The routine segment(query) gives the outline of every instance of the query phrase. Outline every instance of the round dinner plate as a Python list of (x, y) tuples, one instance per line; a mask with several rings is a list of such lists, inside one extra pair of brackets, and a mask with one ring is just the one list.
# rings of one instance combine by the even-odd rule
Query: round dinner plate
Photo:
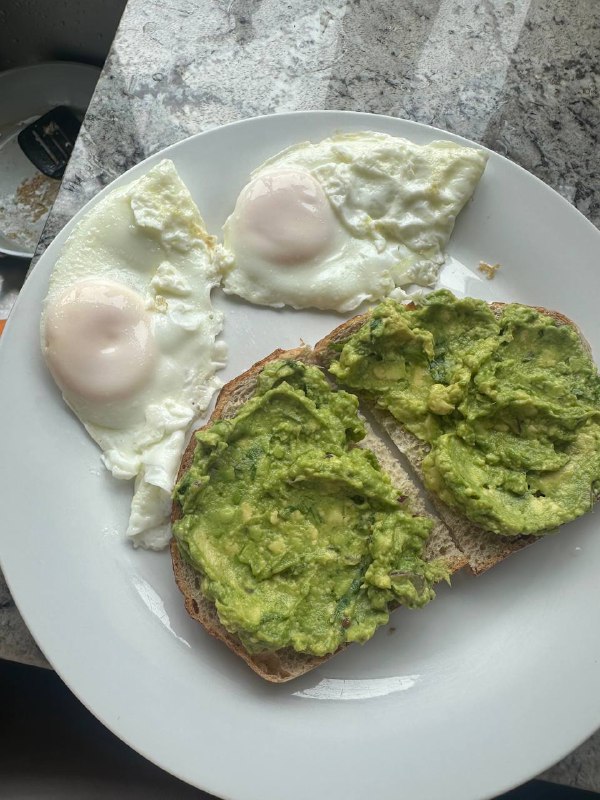
[[(251, 169), (292, 142), (370, 128), (424, 143), (440, 138), (470, 144), (459, 137), (419, 124), (392, 118), (346, 112), (303, 112), (252, 119), (197, 135), (156, 154), (115, 181), (70, 222), (43, 255), (21, 293), (0, 344), (0, 476), (2, 491), (1, 564), (21, 613), (42, 650), (69, 687), (106, 726), (143, 755), (191, 784), (232, 800), (346, 800), (360, 797), (462, 800), (489, 798), (541, 772), (574, 748), (600, 725), (600, 638), (598, 634), (600, 539), (598, 517), (591, 513), (514, 556), (479, 578), (460, 573), (423, 611), (397, 610), (369, 644), (351, 647), (308, 675), (283, 685), (266, 684), (188, 617), (173, 579), (169, 554), (135, 551), (124, 538), (132, 485), (115, 481), (101, 466), (98, 450), (63, 402), (46, 370), (39, 349), (39, 315), (52, 266), (73, 226), (106, 192), (137, 177), (165, 156), (172, 159), (203, 214), (209, 231), (218, 233)], [(600, 350), (598, 319), (600, 233), (560, 196), (510, 161), (493, 153), (473, 199), (458, 220), (440, 282), (459, 294), (557, 308), (579, 324), (597, 354)], [(231, 355), (221, 378), (228, 380), (276, 348), (312, 343), (340, 322), (341, 315), (258, 308), (214, 292), (215, 301), (226, 313), (224, 333)], [(476, 269), (480, 261), (502, 265), (492, 281)]]

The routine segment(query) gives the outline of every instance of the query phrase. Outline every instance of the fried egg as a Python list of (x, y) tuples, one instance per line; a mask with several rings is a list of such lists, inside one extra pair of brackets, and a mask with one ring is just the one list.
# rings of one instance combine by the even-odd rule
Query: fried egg
[(348, 311), (367, 301), (375, 301), (406, 285), (433, 286), (445, 259), (445, 252), (457, 215), (471, 196), (485, 168), (487, 156), (483, 151), (441, 140), (423, 146), (381, 133), (362, 132), (336, 135), (317, 143), (304, 142), (286, 149), (257, 168), (237, 199), (234, 211), (224, 225), (224, 244), (220, 257), (224, 270), (223, 290), (257, 304)]
[(215, 373), (225, 363), (225, 347), (215, 340), (222, 328), (222, 314), (212, 308), (210, 294), (220, 277), (213, 256), (215, 239), (207, 234), (200, 213), (171, 161), (164, 160), (136, 181), (110, 192), (85, 215), (67, 240), (53, 269), (41, 319), (42, 350), (49, 368), (66, 401), (101, 449), (103, 462), (116, 478), (136, 479), (127, 534), (135, 544), (157, 550), (168, 543), (171, 494), (190, 422), (207, 407), (220, 382)]

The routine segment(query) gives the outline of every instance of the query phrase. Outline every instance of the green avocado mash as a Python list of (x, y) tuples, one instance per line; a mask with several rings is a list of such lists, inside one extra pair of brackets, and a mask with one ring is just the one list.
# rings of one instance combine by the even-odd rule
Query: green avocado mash
[(345, 642), (365, 642), (388, 620), (390, 605), (422, 606), (435, 596), (431, 584), (449, 576), (444, 564), (424, 561), (421, 554), (431, 527), (431, 520), (412, 515), (371, 452), (353, 446), (366, 432), (357, 414), (358, 399), (343, 391), (333, 392), (319, 369), (295, 361), (281, 360), (267, 365), (259, 377), (255, 395), (230, 419), (222, 419), (198, 434), (193, 464), (174, 491), (184, 513), (173, 529), (181, 551), (202, 574), (202, 592), (214, 601), (222, 625), (239, 637), (249, 652), (291, 647), (300, 652), (321, 655), (332, 653)]
[(587, 512), (592, 506), (600, 477), (600, 381), (596, 368), (583, 347), (576, 331), (529, 307), (507, 304), (497, 319), (485, 302), (472, 299), (459, 300), (443, 289), (431, 294), (414, 310), (388, 299), (374, 309), (368, 322), (345, 343), (330, 369), (341, 383), (361, 392), (379, 407), (387, 410), (411, 432), (431, 447), (422, 464), (426, 486), (474, 522), (491, 531), (508, 536), (542, 533)]

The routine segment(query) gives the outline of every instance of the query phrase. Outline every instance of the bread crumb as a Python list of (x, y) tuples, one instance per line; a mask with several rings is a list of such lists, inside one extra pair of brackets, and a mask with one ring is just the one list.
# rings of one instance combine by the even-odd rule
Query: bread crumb
[(56, 198), (61, 184), (60, 180), (49, 178), (37, 172), (34, 176), (24, 179), (12, 194), (12, 188), (7, 195), (0, 194), (0, 227), (4, 236), (11, 241), (15, 242), (16, 247), (33, 252), (43, 227), (46, 218)]
[(477, 269), (484, 274), (488, 280), (492, 280), (495, 276), (496, 272), (500, 269), (501, 264), (496, 264), (492, 265), (487, 263), (481, 260)]

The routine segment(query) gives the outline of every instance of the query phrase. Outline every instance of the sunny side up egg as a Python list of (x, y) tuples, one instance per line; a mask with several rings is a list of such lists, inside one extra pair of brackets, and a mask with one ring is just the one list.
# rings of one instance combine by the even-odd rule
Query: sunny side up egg
[(206, 409), (215, 390), (221, 385), (214, 372), (223, 366), (226, 355), (224, 343), (215, 341), (223, 325), (222, 314), (211, 307), (211, 289), (221, 280), (213, 256), (215, 239), (207, 234), (200, 213), (171, 161), (164, 160), (136, 181), (110, 192), (85, 215), (67, 240), (53, 269), (41, 319), (42, 350), (49, 368), (65, 400), (103, 451), (103, 462), (116, 478), (136, 479), (127, 534), (135, 544), (157, 550), (168, 543), (171, 494), (191, 420)]
[(251, 182), (242, 189), (234, 210), (224, 225), (224, 245), (220, 257), (225, 271), (223, 290), (257, 304), (348, 311), (367, 301), (375, 301), (391, 293), (395, 288), (412, 284), (433, 286), (445, 259), (445, 252), (457, 215), (469, 200), (488, 162), (486, 152), (441, 140), (423, 146), (381, 133), (367, 132), (335, 135), (318, 143), (306, 142), (292, 146), (265, 162), (252, 173)]

